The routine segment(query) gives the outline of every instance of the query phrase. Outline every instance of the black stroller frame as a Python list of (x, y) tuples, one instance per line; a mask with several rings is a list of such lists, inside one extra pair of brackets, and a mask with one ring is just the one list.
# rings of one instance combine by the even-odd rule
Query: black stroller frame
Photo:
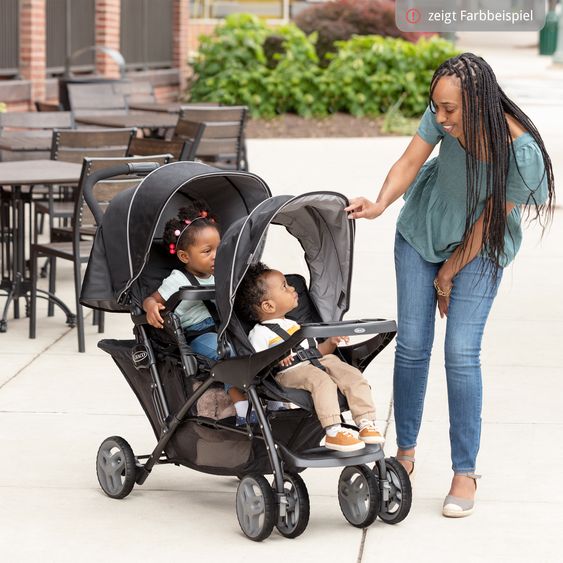
[[(309, 467), (344, 467), (338, 486), (339, 504), (346, 519), (355, 527), (368, 527), (377, 517), (392, 525), (404, 519), (410, 510), (411, 492), (409, 477), (395, 458), (385, 458), (381, 445), (368, 445), (359, 451), (340, 452), (317, 446), (324, 433), (314, 414), (310, 395), (304, 391), (279, 388), (272, 376), (273, 369), (302, 339), (360, 334), (376, 336), (357, 344), (337, 349), (342, 359), (362, 370), (394, 338), (396, 322), (384, 319), (340, 320), (348, 307), (351, 278), (354, 226), (341, 211), (347, 198), (333, 192), (312, 192), (299, 196), (272, 196), (261, 178), (248, 173), (220, 171), (201, 164), (181, 162), (161, 166), (134, 165), (105, 171), (103, 177), (143, 172), (149, 174), (138, 187), (119, 195), (103, 216), (92, 194), (100, 173), (83, 190), (99, 226), (83, 286), (81, 303), (96, 309), (132, 314), (135, 341), (102, 340), (98, 346), (110, 353), (141, 402), (159, 440), (151, 454), (135, 456), (129, 443), (115, 435), (103, 441), (97, 456), (98, 478), (104, 492), (113, 498), (125, 498), (136, 484), (143, 485), (155, 465), (169, 463), (191, 467), (200, 471), (240, 477), (235, 508), (240, 526), (247, 537), (258, 542), (269, 536), (275, 526), (284, 537), (295, 538), (305, 530), (310, 515), (307, 488), (299, 473)], [(280, 345), (256, 354), (250, 345), (245, 328), (233, 311), (235, 292), (250, 263), (260, 258), (269, 224), (280, 224), (300, 241), (310, 268), (310, 290), (298, 275), (296, 281), (304, 294), (305, 308), (297, 313), (301, 329)], [(185, 287), (170, 298), (163, 313), (165, 344), (158, 343), (141, 307), (142, 300), (162, 278), (163, 257), (152, 240), (161, 227), (179, 195), (202, 198), (202, 192), (215, 213), (214, 193), (229, 194), (225, 214), (218, 222), (228, 225), (216, 257), (216, 286)], [(220, 321), (218, 332), (220, 360), (201, 369), (203, 358), (195, 356), (187, 342), (174, 308), (183, 300), (216, 300)], [(198, 402), (211, 387), (227, 383), (244, 390), (257, 414), (258, 425), (235, 426), (233, 418), (218, 420), (196, 414)], [(201, 453), (211, 451), (216, 435), (230, 448), (247, 452), (230, 465)], [(301, 408), (288, 411), (268, 412), (261, 397), (295, 403)], [(117, 237), (127, 237), (127, 258), (113, 255), (120, 246), (111, 244)], [(140, 252), (132, 242), (137, 236), (146, 241)], [(173, 343), (174, 353), (166, 354), (166, 340)], [(198, 388), (177, 392), (197, 380)], [(160, 263), (162, 268), (153, 271), (148, 265)], [(227, 349), (234, 348), (237, 355), (230, 358)], [(263, 474), (273, 474), (271, 486)], [(316, 293), (331, 297), (319, 299)]]

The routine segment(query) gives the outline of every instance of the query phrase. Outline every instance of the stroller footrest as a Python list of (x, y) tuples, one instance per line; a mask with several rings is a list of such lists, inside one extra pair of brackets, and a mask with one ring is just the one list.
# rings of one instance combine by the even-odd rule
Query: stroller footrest
[(349, 452), (342, 452), (333, 450), (323, 447), (317, 447), (297, 452), (293, 452), (282, 445), (278, 443), (277, 446), (286, 464), (292, 468), (323, 467), (338, 467), (365, 464), (374, 462), (384, 458), (384, 452), (381, 446), (377, 444), (368, 444), (360, 450)]

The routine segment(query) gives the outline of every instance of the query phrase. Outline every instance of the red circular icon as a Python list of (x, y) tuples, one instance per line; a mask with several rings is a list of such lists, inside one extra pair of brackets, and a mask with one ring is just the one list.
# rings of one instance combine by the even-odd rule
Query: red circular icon
[(412, 8), (406, 11), (406, 18), (407, 22), (411, 24), (415, 24), (419, 22), (421, 18), (421, 15), (419, 10), (415, 8)]

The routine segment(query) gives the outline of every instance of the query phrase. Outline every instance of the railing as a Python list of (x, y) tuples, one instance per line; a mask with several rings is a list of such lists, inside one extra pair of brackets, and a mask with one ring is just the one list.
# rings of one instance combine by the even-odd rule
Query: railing
[[(95, 0), (46, 0), (47, 73), (51, 75), (61, 74), (64, 70), (66, 60), (73, 53), (95, 43)], [(86, 51), (84, 56), (74, 62), (73, 71), (89, 71), (94, 70), (95, 60), (92, 51)]]
[(16, 76), (19, 71), (19, 0), (2, 0), (0, 3), (0, 76)]
[(121, 29), (120, 50), (127, 62), (126, 66), (127, 70), (145, 70), (153, 68), (164, 68), (172, 66), (173, 52), (173, 0), (121, 0)]

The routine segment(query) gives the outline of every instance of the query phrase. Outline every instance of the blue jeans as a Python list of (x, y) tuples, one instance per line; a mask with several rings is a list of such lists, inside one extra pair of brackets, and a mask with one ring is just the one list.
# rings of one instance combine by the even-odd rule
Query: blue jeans
[[(216, 361), (219, 359), (217, 348), (217, 334), (214, 332), (207, 332), (193, 339), (190, 343), (191, 348), (195, 353), (209, 358)], [(195, 331), (204, 330), (215, 326), (213, 319), (210, 317), (205, 319), (199, 323), (189, 326), (189, 331)]]
[[(501, 280), (502, 269), (495, 280), (485, 258), (477, 256), (456, 275), (449, 303), (445, 341), (445, 363), (449, 409), (452, 467), (455, 473), (474, 473), (480, 443), (482, 396), (480, 356), (481, 342), (486, 321)], [(397, 231), (395, 242), (395, 258), (398, 306), (398, 327), (394, 371), (394, 403), (397, 444), (400, 449), (407, 450), (415, 447), (421, 423), (433, 339), (437, 300), (433, 282), (442, 264), (426, 262)]]

